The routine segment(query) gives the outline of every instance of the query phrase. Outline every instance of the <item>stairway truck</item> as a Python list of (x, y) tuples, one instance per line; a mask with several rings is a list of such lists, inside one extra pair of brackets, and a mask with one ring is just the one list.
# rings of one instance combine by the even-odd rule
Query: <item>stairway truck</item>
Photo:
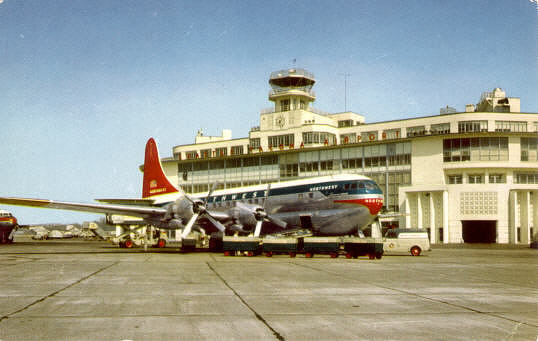
[(238, 252), (246, 252), (248, 256), (252, 256), (257, 255), (261, 253), (261, 245), (262, 239), (255, 237), (236, 237), (224, 236), (222, 242), (222, 246), (225, 256), (234, 255)]
[(303, 246), (306, 258), (312, 258), (316, 254), (329, 254), (333, 258), (337, 258), (340, 250), (340, 237), (304, 237), (304, 244)]
[(356, 258), (360, 256), (367, 256), (371, 259), (381, 259), (383, 254), (383, 242), (381, 239), (369, 238), (359, 238), (352, 237), (343, 239), (344, 249), (347, 258)]
[(264, 238), (262, 241), (262, 250), (265, 255), (269, 257), (275, 254), (280, 254), (284, 253), (289, 255), (294, 258), (297, 253), (298, 249), (298, 238)]

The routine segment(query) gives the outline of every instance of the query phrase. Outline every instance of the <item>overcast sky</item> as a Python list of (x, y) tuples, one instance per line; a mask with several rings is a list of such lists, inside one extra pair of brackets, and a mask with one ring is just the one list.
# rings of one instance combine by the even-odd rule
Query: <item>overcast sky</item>
[[(145, 141), (152, 136), (157, 140), (161, 156), (171, 156), (172, 146), (193, 143), (197, 129), (203, 128), (206, 135), (220, 135), (222, 128), (232, 129), (234, 138), (246, 137), (250, 128), (259, 125), (259, 111), (272, 105), (268, 98), (270, 72), (294, 66), (307, 69), (315, 75), (316, 107), (329, 112), (344, 112), (344, 74), (348, 74), (347, 85), (347, 109), (365, 115), (367, 123), (437, 114), (440, 108), (449, 105), (463, 112), (465, 104), (477, 102), (482, 92), (501, 86), (509, 96), (520, 97), (522, 112), (538, 112), (537, 13), (536, 2), (528, 0), (316, 1), (202, 1), (0, 0), (0, 196), (17, 196), (83, 202), (106, 197), (140, 197), (142, 175), (137, 167), (143, 163)], [(22, 224), (93, 221), (101, 216), (62, 211), (4, 206), (16, 215)]]

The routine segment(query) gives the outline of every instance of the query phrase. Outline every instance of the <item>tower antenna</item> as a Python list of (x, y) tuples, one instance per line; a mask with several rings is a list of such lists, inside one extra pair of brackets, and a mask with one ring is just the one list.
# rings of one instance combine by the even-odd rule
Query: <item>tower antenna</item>
[(345, 76), (344, 77), (344, 84), (345, 88), (344, 95), (344, 108), (345, 108), (344, 112), (347, 112), (347, 80), (350, 75), (349, 73), (340, 73), (339, 75)]

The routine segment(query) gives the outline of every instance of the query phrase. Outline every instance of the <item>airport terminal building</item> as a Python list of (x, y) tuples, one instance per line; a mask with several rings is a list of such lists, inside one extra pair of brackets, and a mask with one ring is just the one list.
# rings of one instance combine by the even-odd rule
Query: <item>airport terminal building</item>
[(528, 244), (538, 228), (538, 113), (520, 113), (520, 98), (507, 97), (505, 92), (499, 88), (483, 93), (477, 105), (467, 105), (464, 113), (448, 107), (442, 108), (440, 114), (415, 118), (372, 123), (367, 123), (364, 116), (353, 112), (327, 113), (313, 107), (316, 96), (312, 89), (316, 78), (304, 69), (290, 69), (273, 72), (270, 76), (269, 99), (275, 106), (261, 111), (259, 126), (251, 129), (247, 137), (233, 139), (229, 130), (223, 130), (222, 136), (206, 136), (199, 130), (194, 144), (174, 146), (172, 157), (162, 159), (164, 170), (168, 177), (189, 193), (205, 192), (217, 181), (219, 188), (229, 188), (308, 177), (344, 173), (355, 173), (369, 176), (379, 184), (385, 195), (384, 211), (388, 214), (382, 221), (384, 225), (427, 229), (432, 243), (457, 243), (470, 242)]

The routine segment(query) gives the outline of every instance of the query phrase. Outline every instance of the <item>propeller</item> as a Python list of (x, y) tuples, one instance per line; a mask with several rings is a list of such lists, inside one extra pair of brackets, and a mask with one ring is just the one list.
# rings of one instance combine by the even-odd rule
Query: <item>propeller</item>
[(207, 210), (206, 207), (209, 198), (217, 187), (217, 182), (215, 182), (209, 192), (204, 201), (197, 200), (193, 200), (190, 196), (184, 193), (186, 199), (191, 202), (192, 206), (193, 214), (189, 220), (182, 233), (181, 238), (186, 238), (190, 233), (194, 224), (201, 215), (205, 216), (214, 226), (222, 232), (224, 232), (225, 228), (220, 222), (213, 217), (211, 215)]
[(256, 207), (253, 212), (252, 208), (247, 206), (240, 202), (235, 205), (241, 209), (251, 211), (256, 219), (256, 224), (254, 233), (254, 237), (259, 237), (261, 230), (262, 225), (264, 220), (267, 220), (276, 225), (284, 229), (288, 224), (284, 221), (275, 217), (273, 217), (267, 214), (266, 209), (265, 210), (270, 193), (270, 189), (271, 185), (270, 182), (268, 185), (266, 198), (262, 207)]

